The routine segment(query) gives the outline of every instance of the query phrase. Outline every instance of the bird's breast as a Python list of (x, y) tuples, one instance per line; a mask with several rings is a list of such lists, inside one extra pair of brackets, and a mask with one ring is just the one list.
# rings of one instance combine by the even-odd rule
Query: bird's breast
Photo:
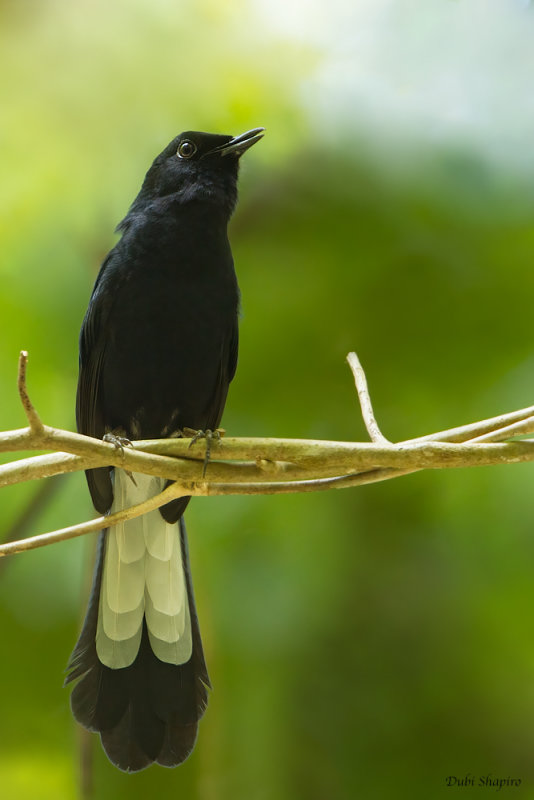
[(227, 366), (231, 344), (237, 324), (239, 293), (229, 249), (211, 242), (209, 247), (198, 246), (198, 252), (175, 239), (173, 244), (135, 251), (132, 247), (127, 258), (123, 259), (122, 268), (102, 289), (112, 298), (111, 314), (113, 323), (108, 330), (101, 379), (110, 428), (123, 428), (133, 438), (148, 438), (170, 435), (174, 429), (182, 427), (210, 427), (220, 415), (229, 380)]

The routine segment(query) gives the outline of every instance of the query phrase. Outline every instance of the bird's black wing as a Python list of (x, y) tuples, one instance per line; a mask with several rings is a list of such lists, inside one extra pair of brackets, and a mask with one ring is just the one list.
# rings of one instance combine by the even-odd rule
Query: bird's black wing
[[(235, 375), (238, 357), (239, 333), (238, 322), (236, 318), (228, 348), (228, 359), (227, 376), (228, 384), (231, 382)], [(221, 411), (221, 417), (222, 415), (222, 409)]]
[[(100, 385), (100, 378), (105, 355), (105, 322), (109, 314), (109, 303), (92, 301), (97, 298), (105, 298), (105, 293), (98, 291), (102, 276), (110, 258), (110, 254), (102, 266), (93, 291), (92, 299), (82, 325), (80, 340), (79, 375), (76, 402), (76, 417), (78, 431), (83, 434), (101, 439), (105, 432), (105, 423)], [(97, 511), (102, 514), (106, 513), (112, 505), (113, 495), (109, 466), (85, 471), (93, 503)]]
[[(206, 429), (215, 430), (219, 425), (223, 413), (230, 382), (234, 377), (237, 365), (238, 349), (238, 323), (236, 319), (230, 335), (223, 345), (221, 355), (220, 366), (205, 424)], [(166, 521), (171, 524), (176, 522), (184, 512), (189, 502), (190, 496), (180, 497), (161, 507), (160, 512)], [(170, 479), (166, 485), (170, 485)]]
[(236, 320), (228, 336), (221, 349), (220, 364), (212, 398), (210, 403), (206, 428), (213, 430), (219, 426), (223, 413), (230, 383), (235, 375), (237, 365), (238, 349), (238, 324)]

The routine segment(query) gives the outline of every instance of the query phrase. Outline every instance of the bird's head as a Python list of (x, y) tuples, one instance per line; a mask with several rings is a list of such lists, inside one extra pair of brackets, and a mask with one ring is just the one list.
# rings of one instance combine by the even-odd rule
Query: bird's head
[(186, 131), (175, 137), (163, 151), (157, 156), (146, 175), (141, 190), (124, 222), (126, 223), (131, 214), (141, 211), (158, 199), (172, 196), (178, 203), (183, 204), (193, 201), (215, 203), (230, 216), (236, 203), (237, 195), (237, 179), (240, 155), (262, 138), (264, 129), (260, 127), (248, 131), (236, 137), (193, 131)]

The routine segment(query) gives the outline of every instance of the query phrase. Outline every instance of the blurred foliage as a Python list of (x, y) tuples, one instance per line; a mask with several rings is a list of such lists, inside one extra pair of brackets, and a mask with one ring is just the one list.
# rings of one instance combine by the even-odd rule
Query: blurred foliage
[[(327, 56), (316, 46), (265, 29), (255, 5), (245, 2), (80, 2), (3, 0), (0, 6), (0, 67), (5, 78), (1, 97), (0, 277), (2, 429), (25, 424), (14, 388), (18, 350), (30, 350), (29, 391), (46, 423), (73, 427), (78, 331), (100, 260), (114, 242), (113, 230), (128, 206), (152, 157), (180, 130), (195, 128), (235, 133), (260, 124), (268, 128), (265, 140), (244, 159), (240, 205), (230, 231), (243, 297), (240, 362), (223, 425), (235, 435), (366, 439), (345, 354), (356, 348), (366, 369), (379, 422), (390, 439), (403, 439), (532, 404), (534, 383), (532, 324), (534, 197), (531, 174), (496, 163), (462, 141), (425, 143), (424, 137), (391, 149), (358, 130), (356, 109), (336, 128), (310, 111), (314, 75)], [(356, 490), (313, 495), (196, 500), (187, 513), (201, 625), (214, 689), (195, 751), (183, 767), (125, 776), (111, 766), (94, 741), (96, 798), (168, 796), (209, 799), (284, 800), (446, 796), (445, 777), (469, 773), (522, 778), (521, 797), (534, 797), (534, 632), (532, 623), (534, 548), (530, 494), (533, 466), (525, 465), (416, 475)], [(0, 770), (4, 797), (71, 800), (78, 792), (78, 735), (61, 681), (85, 605), (93, 544), (88, 537), (0, 562), (1, 681)], [(42, 532), (88, 518), (92, 513), (82, 475), (66, 477), (30, 532)], [(1, 535), (6, 536), (39, 487), (32, 485), (3, 490)]]

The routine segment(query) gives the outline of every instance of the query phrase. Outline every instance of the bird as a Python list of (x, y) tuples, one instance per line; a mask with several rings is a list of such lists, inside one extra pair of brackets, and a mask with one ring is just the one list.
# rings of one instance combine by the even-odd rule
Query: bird
[[(129, 440), (177, 437), (186, 429), (204, 432), (217, 430), (237, 363), (240, 295), (226, 226), (236, 206), (240, 157), (264, 135), (260, 126), (238, 136), (192, 131), (180, 132), (154, 160), (126, 216), (117, 227), (120, 237), (101, 265), (81, 328), (76, 413), (78, 432), (97, 438), (109, 438), (122, 448)], [(85, 621), (67, 666), (66, 684), (75, 682), (70, 701), (74, 717), (85, 728), (100, 735), (102, 747), (112, 763), (125, 772), (137, 772), (155, 763), (171, 768), (183, 762), (192, 752), (211, 686), (202, 645), (193, 593), (184, 512), (191, 497), (180, 497), (143, 516), (107, 528), (99, 537), (93, 582)], [(165, 488), (166, 480), (119, 468), (99, 467), (85, 471), (93, 504), (100, 514), (113, 513), (154, 496)]]

